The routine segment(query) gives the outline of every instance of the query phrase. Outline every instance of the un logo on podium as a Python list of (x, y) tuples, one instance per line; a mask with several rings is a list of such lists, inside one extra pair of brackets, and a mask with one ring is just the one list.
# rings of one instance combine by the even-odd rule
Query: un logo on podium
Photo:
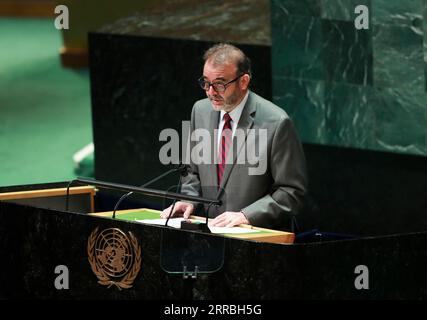
[(133, 283), (139, 272), (141, 265), (141, 249), (134, 235), (130, 232), (126, 234), (117, 228), (112, 228), (106, 229), (98, 233), (98, 227), (89, 235), (87, 246), (88, 259), (92, 269), (98, 279), (98, 283), (110, 287), (114, 284), (119, 290), (131, 288)]

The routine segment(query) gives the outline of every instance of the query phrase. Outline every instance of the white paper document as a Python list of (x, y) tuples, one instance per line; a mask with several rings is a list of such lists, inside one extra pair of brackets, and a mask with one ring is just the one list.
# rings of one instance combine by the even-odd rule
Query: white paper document
[(251, 233), (255, 233), (259, 232), (259, 230), (247, 228), (237, 227), (209, 227), (212, 233), (227, 234), (238, 234)]
[[(164, 226), (166, 222), (167, 219), (145, 219), (143, 220), (137, 220), (135, 221), (147, 224), (162, 225)], [(186, 219), (182, 218), (170, 218), (168, 222), (168, 226), (176, 228), (180, 228), (181, 226), (181, 221), (183, 221)]]
[[(225, 234), (225, 233), (230, 234), (256, 233), (260, 231), (259, 230), (247, 228), (237, 227), (233, 227), (229, 228), (225, 227), (213, 227), (209, 226), (209, 230), (210, 229), (212, 233)], [(135, 220), (138, 222), (148, 224), (161, 225), (165, 225), (167, 219), (145, 219), (143, 220)], [(171, 218), (168, 222), (168, 226), (176, 228), (181, 228), (181, 222), (187, 220), (183, 218)]]

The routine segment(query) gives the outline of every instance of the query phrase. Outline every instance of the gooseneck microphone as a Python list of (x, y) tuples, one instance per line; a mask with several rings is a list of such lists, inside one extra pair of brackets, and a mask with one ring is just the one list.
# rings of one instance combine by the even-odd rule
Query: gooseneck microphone
[[(174, 199), (173, 202), (172, 206), (165, 223), (165, 226), (168, 226), (169, 219), (171, 218), (176, 202), (177, 199)], [(180, 176), (176, 190), (176, 192), (178, 192), (181, 186), (181, 174)]]
[[(188, 174), (188, 169), (186, 165), (181, 162), (179, 164), (176, 168), (171, 169), (168, 171), (155, 178), (140, 186), (140, 188), (144, 188), (175, 172), (179, 172), (180, 173), (180, 177), (179, 182), (181, 181), (181, 176), (187, 176)], [(135, 192), (131, 191), (121, 196), (121, 197), (116, 204), (114, 208), (112, 218), (115, 219), (115, 214), (121, 202), (126, 198), (134, 193)], [(178, 193), (179, 189), (179, 185), (176, 191)], [(174, 201), (173, 205), (175, 205), (176, 199), (174, 199)]]
[(213, 205), (220, 206), (223, 201), (216, 199), (210, 199), (173, 192), (151, 189), (145, 187), (174, 172), (180, 172), (180, 178), (177, 191), (178, 191), (181, 185), (181, 176), (185, 176), (188, 175), (188, 166), (181, 164), (178, 167), (174, 168), (151, 180), (140, 187), (122, 184), (83, 178), (78, 178), (71, 181), (67, 186), (66, 207), (67, 212), (69, 209), (69, 190), (72, 184), (75, 183), (91, 185), (108, 189), (112, 189), (124, 191), (128, 192), (121, 197), (116, 204), (113, 213), (112, 218), (115, 219), (115, 213), (121, 202), (128, 196), (134, 193), (137, 193), (157, 197), (161, 197), (165, 199), (170, 199), (174, 200), (170, 213), (166, 222), (166, 226), (173, 211), (176, 201), (176, 200), (180, 200), (199, 203), (202, 204), (208, 204), (206, 216), (206, 223), (195, 223), (189, 227), (185, 225), (189, 222), (182, 221), (181, 228), (186, 229), (197, 230), (207, 232), (211, 232), (207, 226), (209, 212), (209, 208)]

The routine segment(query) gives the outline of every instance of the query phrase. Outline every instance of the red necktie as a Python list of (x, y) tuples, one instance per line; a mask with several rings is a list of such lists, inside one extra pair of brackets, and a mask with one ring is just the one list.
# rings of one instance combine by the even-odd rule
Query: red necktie
[(223, 115), (224, 123), (223, 129), (221, 134), (221, 138), (219, 152), (219, 162), (217, 166), (218, 185), (220, 185), (225, 168), (228, 150), (232, 142), (232, 137), (231, 122), (232, 120), (228, 112)]

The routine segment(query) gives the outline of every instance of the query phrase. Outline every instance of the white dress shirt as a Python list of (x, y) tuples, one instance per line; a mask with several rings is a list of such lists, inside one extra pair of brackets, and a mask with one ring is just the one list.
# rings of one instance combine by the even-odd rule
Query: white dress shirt
[[(234, 137), (237, 127), (239, 121), (244, 107), (248, 98), (249, 93), (249, 89), (245, 96), (242, 100), (229, 114), (232, 120), (231, 122), (232, 136), (233, 137)], [(220, 113), (220, 118), (217, 137), (218, 138), (217, 143), (217, 150), (219, 150), (220, 146), (221, 136), (222, 132), (225, 122), (223, 118), (224, 118), (225, 111), (221, 110)]]

